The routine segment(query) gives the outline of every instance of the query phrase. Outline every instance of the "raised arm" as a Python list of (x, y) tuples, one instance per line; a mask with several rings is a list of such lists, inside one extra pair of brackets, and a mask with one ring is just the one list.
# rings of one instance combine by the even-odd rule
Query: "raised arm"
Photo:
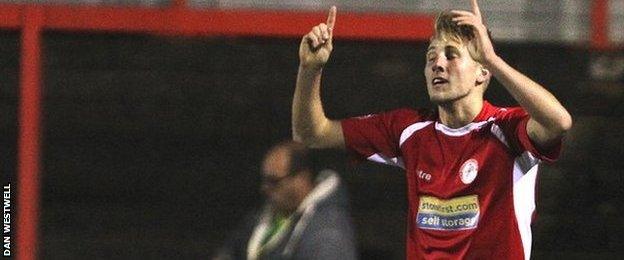
[(336, 18), (336, 7), (332, 7), (329, 12), (328, 18), (326, 23), (322, 23), (312, 28), (312, 30), (302, 38), (300, 45), (299, 52), (300, 63), (297, 78), (292, 108), (292, 134), (294, 140), (299, 141), (312, 148), (344, 148), (344, 140), (341, 125), (339, 121), (331, 120), (326, 117), (322, 107), (320, 96), (320, 88), (322, 69), (329, 57), (333, 48), (332, 43), (333, 30)]
[(572, 126), (572, 118), (568, 112), (552, 94), (539, 84), (529, 78), (513, 68), (502, 59), (495, 52), (485, 26), (482, 21), (482, 16), (476, 0), (471, 0), (472, 8), (472, 12), (464, 11), (451, 11), (455, 15), (454, 20), (460, 25), (469, 25), (473, 27), (475, 32), (475, 39), (480, 46), (482, 51), (480, 61), (492, 74), (508, 91), (521, 106), (529, 113), (530, 117), (527, 127), (527, 131), (530, 138), (539, 148), (548, 148), (557, 143), (560, 139)]

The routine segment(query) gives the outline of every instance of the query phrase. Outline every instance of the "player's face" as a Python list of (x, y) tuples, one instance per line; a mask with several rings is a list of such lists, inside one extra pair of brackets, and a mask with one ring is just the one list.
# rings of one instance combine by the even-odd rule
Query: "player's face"
[(426, 64), (424, 73), (426, 80), (427, 90), (431, 101), (436, 104), (442, 104), (456, 101), (469, 95), (477, 84), (477, 78), (481, 70), (480, 64), (473, 60), (469, 53), (467, 46), (461, 43), (438, 40), (434, 39), (429, 46), (426, 56)]
[(276, 211), (283, 212), (293, 212), (298, 206), (297, 195), (299, 182), (301, 181), (302, 176), (289, 174), (289, 153), (284, 149), (278, 149), (271, 152), (267, 155), (263, 164), (263, 179), (262, 190), (266, 196), (268, 201)]

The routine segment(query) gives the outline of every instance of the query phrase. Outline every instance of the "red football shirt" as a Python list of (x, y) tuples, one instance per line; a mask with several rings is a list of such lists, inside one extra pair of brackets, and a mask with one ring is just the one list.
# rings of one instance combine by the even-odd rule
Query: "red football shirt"
[(484, 101), (483, 109), (472, 122), (462, 128), (452, 129), (440, 123), (436, 113), (425, 110), (399, 109), (388, 112), (343, 120), (342, 125), (347, 149), (360, 158), (401, 167), (406, 170), (408, 203), (407, 259), (529, 259), (531, 248), (531, 223), (535, 209), (535, 188), (538, 165), (541, 161), (553, 161), (559, 156), (560, 144), (549, 151), (540, 151), (527, 136), (526, 125), (530, 116), (521, 108), (498, 108)]

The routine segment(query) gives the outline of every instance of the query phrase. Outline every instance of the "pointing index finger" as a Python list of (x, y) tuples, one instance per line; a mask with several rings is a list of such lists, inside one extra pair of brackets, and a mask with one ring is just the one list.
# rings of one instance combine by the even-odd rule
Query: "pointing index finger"
[(478, 5), (477, 0), (471, 0), (472, 9), (474, 14), (478, 17), (481, 18), (481, 14), (480, 9)]
[(329, 11), (329, 12), (326, 24), (331, 29), (335, 28), (334, 27), (336, 18), (336, 14), (337, 10), (336, 11), (336, 6), (332, 6)]

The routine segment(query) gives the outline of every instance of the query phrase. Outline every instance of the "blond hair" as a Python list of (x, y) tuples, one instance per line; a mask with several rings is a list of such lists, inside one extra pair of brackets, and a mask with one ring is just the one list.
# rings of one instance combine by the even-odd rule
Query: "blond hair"
[(459, 25), (452, 20), (453, 14), (448, 11), (443, 11), (438, 14), (435, 23), (435, 32), (429, 41), (433, 42), (434, 40), (446, 42), (453, 42), (465, 44), (472, 59), (480, 63), (483, 60), (480, 54), (480, 46), (474, 41), (475, 35), (473, 28), (469, 25)]

